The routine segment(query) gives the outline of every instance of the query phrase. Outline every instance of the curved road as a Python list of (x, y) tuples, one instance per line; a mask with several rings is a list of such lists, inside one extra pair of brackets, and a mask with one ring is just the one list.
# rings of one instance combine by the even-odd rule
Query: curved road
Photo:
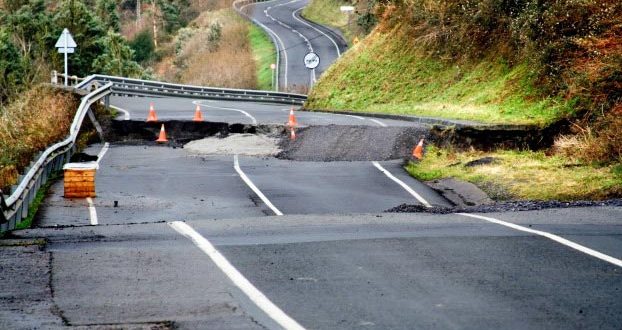
[[(63, 180), (53, 185), (36, 217), (34, 229), (13, 232), (0, 246), (0, 327), (4, 329), (152, 329), (412, 329), (416, 328), (467, 329), (618, 329), (622, 328), (622, 207), (602, 207), (480, 214), (390, 214), (382, 211), (403, 203), (445, 207), (449, 204), (433, 190), (408, 176), (399, 161), (363, 162), (304, 162), (233, 155), (194, 155), (182, 148), (147, 145), (93, 144), (85, 152), (98, 156), (97, 198), (63, 199)], [(119, 120), (145, 120), (150, 102), (154, 103), (160, 120), (191, 120), (196, 103), (202, 106), (206, 120), (232, 123), (283, 124), (290, 108), (280, 105), (167, 98), (153, 99), (116, 97), (111, 100), (120, 112)], [(305, 4), (301, 1), (272, 1), (254, 5), (255, 15), (291, 44), (302, 38), (282, 25)], [(298, 119), (302, 125), (341, 125), (414, 126), (408, 122), (331, 114), (299, 112)], [(291, 59), (307, 50), (288, 48), (287, 88), (310, 82), (313, 74), (298, 68)], [(315, 30), (300, 30), (316, 52), (324, 52), (307, 33)]]
[[(306, 94), (319, 76), (346, 50), (347, 46), (342, 37), (330, 29), (308, 21), (300, 16), (301, 10), (308, 4), (308, 0), (274, 0), (241, 5), (239, 9), (254, 21), (276, 40), (275, 44), (280, 55), (279, 80), (279, 88), (283, 91), (300, 92)], [(318, 67), (312, 70), (306, 68), (303, 60), (305, 55), (310, 52), (315, 52), (320, 58), (320, 63)]]

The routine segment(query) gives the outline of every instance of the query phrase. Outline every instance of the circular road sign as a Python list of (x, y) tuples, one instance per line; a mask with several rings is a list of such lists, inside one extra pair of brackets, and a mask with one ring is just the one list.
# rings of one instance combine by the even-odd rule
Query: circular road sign
[(309, 69), (315, 69), (320, 63), (320, 59), (318, 55), (312, 52), (309, 52), (304, 58), (304, 62), (305, 66)]

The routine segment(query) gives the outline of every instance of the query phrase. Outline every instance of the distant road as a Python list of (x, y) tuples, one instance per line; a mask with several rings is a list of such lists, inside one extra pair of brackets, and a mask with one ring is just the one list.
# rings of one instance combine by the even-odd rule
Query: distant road
[[(238, 7), (263, 28), (269, 34), (273, 36), (280, 55), (279, 80), (279, 86), (282, 91), (292, 91), (306, 93), (316, 80), (346, 49), (347, 45), (339, 35), (330, 29), (308, 21), (300, 16), (302, 9), (308, 4), (308, 0), (275, 0), (242, 5)], [(316, 69), (312, 70), (306, 68), (303, 60), (305, 55), (310, 52), (315, 52), (320, 58), (320, 64)]]

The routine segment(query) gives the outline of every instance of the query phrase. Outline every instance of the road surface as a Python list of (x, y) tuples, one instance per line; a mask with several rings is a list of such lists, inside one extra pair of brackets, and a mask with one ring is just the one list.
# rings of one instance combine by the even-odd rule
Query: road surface
[[(415, 328), (518, 329), (622, 329), (622, 207), (601, 207), (479, 214), (384, 213), (388, 209), (404, 203), (433, 207), (449, 205), (445, 199), (404, 172), (399, 161), (315, 162), (235, 155), (195, 155), (184, 149), (146, 143), (139, 145), (92, 144), (85, 152), (100, 156), (96, 182), (98, 197), (89, 199), (64, 199), (62, 179), (51, 187), (36, 218), (34, 229), (18, 231), (0, 241), (0, 329), (281, 329), (411, 329)], [(176, 98), (112, 98), (121, 120), (145, 120), (152, 101), (161, 120), (191, 120), (196, 105), (200, 103), (207, 121), (250, 124), (284, 124), (290, 107), (261, 103), (206, 101)], [(292, 21), (304, 1), (272, 1), (256, 4), (256, 14), (291, 44), (302, 38), (282, 25)], [(332, 114), (298, 112), (298, 121), (303, 125), (353, 125), (413, 127), (411, 122)], [(311, 81), (311, 72), (296, 70), (292, 60), (306, 49), (288, 49), (288, 89)], [(315, 51), (322, 52), (318, 37), (310, 41)]]
[[(280, 55), (279, 80), (280, 90), (295, 92), (306, 93), (324, 71), (346, 50), (347, 46), (342, 37), (332, 30), (308, 21), (300, 16), (301, 10), (308, 4), (308, 0), (275, 0), (269, 1), (245, 4), (240, 6), (240, 10), (253, 20), (270, 35), (276, 40), (275, 46)], [(305, 67), (304, 60), (305, 54), (312, 52), (319, 56), (320, 62), (318, 67), (311, 70)]]

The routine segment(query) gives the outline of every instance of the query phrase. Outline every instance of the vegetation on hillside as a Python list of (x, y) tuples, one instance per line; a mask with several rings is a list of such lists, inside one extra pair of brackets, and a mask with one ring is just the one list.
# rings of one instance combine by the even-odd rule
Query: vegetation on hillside
[(23, 173), (23, 168), (29, 164), (36, 153), (53, 143), (62, 139), (68, 135), (69, 129), (79, 103), (79, 98), (70, 92), (43, 86), (39, 86), (30, 90), (9, 106), (0, 111), (0, 189), (15, 183), (19, 172)]
[(180, 29), (168, 47), (172, 47), (173, 51), (171, 55), (163, 58), (160, 62), (154, 65), (156, 74), (167, 80), (191, 84), (224, 87), (253, 89), (257, 87), (257, 73), (250, 36), (250, 25), (231, 8), (226, 8), (213, 11), (206, 11), (190, 23), (188, 27)]
[[(383, 112), (465, 119), (499, 123), (532, 123), (544, 125), (561, 118), (575, 119), (575, 133), (581, 133), (581, 141), (602, 139), (619, 125), (622, 106), (622, 2), (615, 0), (558, 0), (554, 1), (520, 0), (513, 1), (497, 0), (464, 1), (452, 0), (406, 0), (402, 1), (380, 1), (373, 12), (379, 23), (371, 34), (360, 44), (354, 47), (322, 77), (311, 93), (307, 107), (312, 108)], [(600, 158), (619, 160), (622, 156), (618, 146), (608, 156)]]

